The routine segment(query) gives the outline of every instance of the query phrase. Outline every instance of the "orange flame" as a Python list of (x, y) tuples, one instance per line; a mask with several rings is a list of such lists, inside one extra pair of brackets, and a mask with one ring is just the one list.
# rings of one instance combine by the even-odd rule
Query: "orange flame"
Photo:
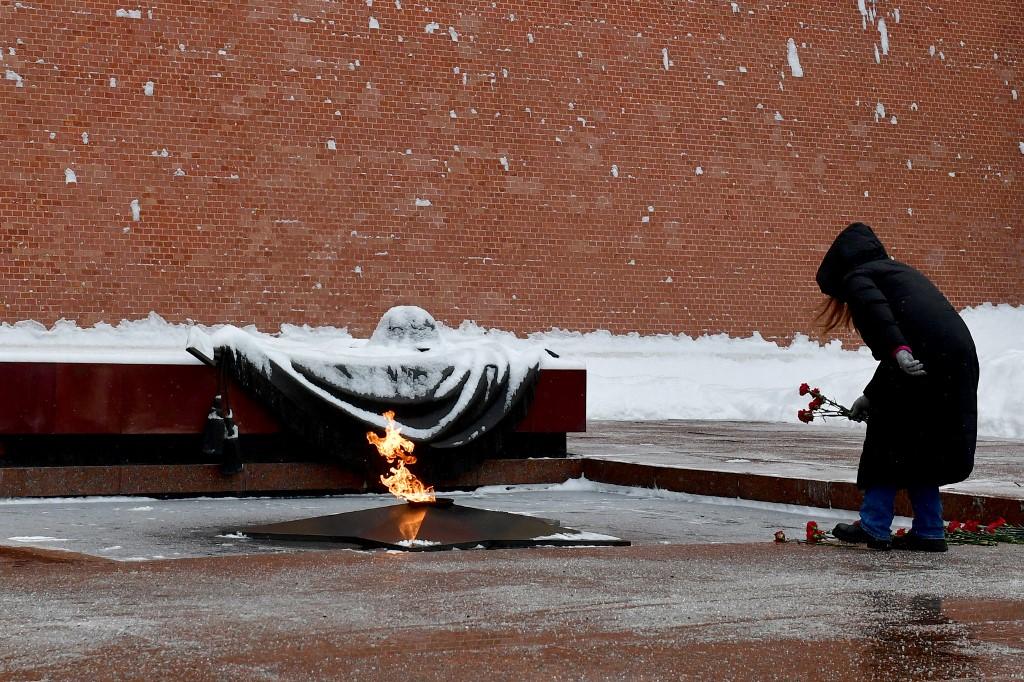
[(406, 467), (416, 462), (416, 458), (412, 453), (415, 444), (400, 436), (400, 430), (394, 423), (394, 410), (383, 413), (387, 423), (383, 439), (372, 431), (367, 433), (367, 440), (376, 447), (380, 455), (393, 465), (390, 470), (390, 476), (381, 475), (381, 481), (393, 495), (408, 501), (419, 502), (432, 502), (436, 500), (433, 486), (426, 486)]

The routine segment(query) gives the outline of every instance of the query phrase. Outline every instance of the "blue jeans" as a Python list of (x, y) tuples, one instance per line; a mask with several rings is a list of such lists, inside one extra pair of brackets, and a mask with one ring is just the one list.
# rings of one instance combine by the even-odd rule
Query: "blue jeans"
[[(914, 514), (912, 530), (917, 537), (929, 539), (944, 539), (944, 529), (941, 500), (938, 487), (933, 486), (907, 488)], [(894, 501), (898, 489), (891, 487), (870, 487), (865, 492), (860, 512), (860, 525), (870, 535), (878, 539), (889, 539), (891, 531), (891, 526), (894, 516)]]

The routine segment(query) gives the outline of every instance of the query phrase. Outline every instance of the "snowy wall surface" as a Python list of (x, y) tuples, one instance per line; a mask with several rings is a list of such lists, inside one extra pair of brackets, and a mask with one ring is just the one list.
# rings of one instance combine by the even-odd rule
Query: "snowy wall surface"
[(787, 339), (810, 328), (815, 266), (836, 232), (855, 219), (870, 223), (895, 256), (927, 272), (959, 308), (988, 302), (1024, 304), (1024, 145), (1021, 50), (1024, 21), (1020, 0), (921, 4), (890, 0), (767, 2), (562, 2), (366, 1), (169, 2), (119, 6), (106, 0), (0, 2), (0, 108), (4, 125), (0, 156), (0, 321), (73, 319), (84, 325), (159, 312), (174, 322), (253, 324), (266, 331), (298, 319), (318, 326), (344, 324), (363, 337), (392, 304), (419, 304), (452, 326), (464, 319), (521, 333), (549, 328), (749, 336)]
[[(866, 348), (845, 351), (837, 341), (823, 346), (802, 336), (786, 347), (754, 335), (750, 337), (663, 335), (650, 336), (551, 331), (523, 336), (466, 323), (457, 328), (439, 327), (441, 339), (450, 347), (472, 349), (476, 341), (482, 346), (501, 345), (521, 356), (531, 356), (546, 347), (561, 355), (557, 360), (539, 352), (543, 368), (586, 366), (588, 374), (588, 418), (617, 420), (708, 419), (796, 422), (796, 411), (807, 403), (796, 391), (803, 381), (818, 387), (827, 395), (849, 406), (870, 378), (876, 365)], [(197, 363), (184, 349), (190, 327), (168, 323), (154, 314), (145, 319), (84, 329), (65, 322), (49, 328), (34, 322), (0, 325), (0, 361), (158, 362)], [(961, 311), (975, 339), (980, 358), (979, 433), (991, 437), (1024, 438), (1024, 416), (1020, 396), (1024, 394), (1024, 307), (985, 305)], [(248, 328), (245, 332), (263, 347), (285, 349), (294, 356), (317, 354), (339, 357), (365, 346), (367, 340), (354, 338), (344, 329), (285, 325), (273, 336)], [(831, 423), (851, 428), (864, 427), (839, 421)]]

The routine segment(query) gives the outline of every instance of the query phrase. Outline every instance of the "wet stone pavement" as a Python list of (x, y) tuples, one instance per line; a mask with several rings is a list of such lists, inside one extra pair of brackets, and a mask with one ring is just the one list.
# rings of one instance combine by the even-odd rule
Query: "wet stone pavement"
[[(0, 505), (0, 544), (72, 552), (121, 561), (138, 561), (250, 554), (287, 553), (311, 549), (328, 550), (328, 546), (251, 540), (235, 536), (246, 527), (391, 505), (400, 503), (387, 494), (299, 498), (212, 498), (163, 500), (148, 498), (94, 498), (83, 500), (10, 501)], [(622, 538), (636, 545), (764, 542), (772, 540), (774, 532), (781, 529), (790, 537), (802, 537), (807, 520), (816, 520), (823, 528), (856, 518), (855, 513), (615, 486), (572, 480), (566, 484), (523, 486), (494, 486), (471, 492), (444, 493), (459, 505), (553, 519), (570, 528)]]
[(1024, 668), (1024, 606), (1018, 549), (959, 547), (943, 556), (761, 542), (756, 544), (690, 545), (639, 545), (634, 547), (405, 553), (337, 551), (254, 555), (133, 563), (0, 553), (5, 608), (0, 613), (0, 678), (16, 680), (43, 679), (439, 679), (907, 679), (1018, 678)]
[[(395, 504), (388, 496), (162, 500), (142, 498), (0, 501), (0, 680), (255, 680), (364, 679), (549, 680), (843, 680), (1024, 679), (1024, 546), (955, 546), (944, 555), (772, 542), (775, 529), (799, 538), (808, 519), (826, 527), (855, 513), (570, 481), (560, 485), (498, 486), (454, 495), (457, 504), (558, 519), (564, 526), (628, 539), (633, 546), (423, 552), (362, 551), (340, 546), (260, 542), (228, 532), (253, 525)], [(787, 432), (728, 425), (661, 423), (644, 430), (629, 424), (597, 427), (569, 442), (587, 456), (637, 457), (694, 466), (795, 466), (798, 471), (855, 465), (860, 434), (806, 431)], [(1021, 478), (1012, 443), (996, 443), (979, 467), (1001, 485)]]
[(797, 537), (809, 517), (826, 526), (851, 514), (579, 483), (490, 489), (456, 496), (457, 504), (557, 518), (566, 526), (628, 538), (634, 546), (401, 553), (267, 543), (218, 535), (244, 524), (276, 521), (394, 503), (381, 496), (273, 499), (55, 501), (0, 505), (0, 680), (70, 679), (438, 679), (900, 679), (1019, 678), (1024, 668), (1024, 547), (954, 547), (944, 556), (771, 542), (775, 528)]

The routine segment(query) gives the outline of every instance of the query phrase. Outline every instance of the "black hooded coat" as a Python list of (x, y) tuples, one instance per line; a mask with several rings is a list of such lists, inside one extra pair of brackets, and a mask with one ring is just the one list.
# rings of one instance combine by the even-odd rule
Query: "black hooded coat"
[[(869, 401), (867, 431), (857, 477), (858, 487), (891, 486), (899, 488), (926, 485), (942, 485), (965, 480), (973, 469), (977, 427), (977, 392), (979, 369), (975, 345), (966, 324), (938, 288), (924, 275), (912, 267), (889, 258), (883, 246), (869, 226), (856, 222), (839, 234), (821, 262), (816, 279), (822, 292), (849, 305), (853, 324), (880, 364), (863, 392)], [(900, 346), (909, 346), (915, 358), (923, 363), (927, 375), (914, 377), (902, 372), (893, 356)]]

